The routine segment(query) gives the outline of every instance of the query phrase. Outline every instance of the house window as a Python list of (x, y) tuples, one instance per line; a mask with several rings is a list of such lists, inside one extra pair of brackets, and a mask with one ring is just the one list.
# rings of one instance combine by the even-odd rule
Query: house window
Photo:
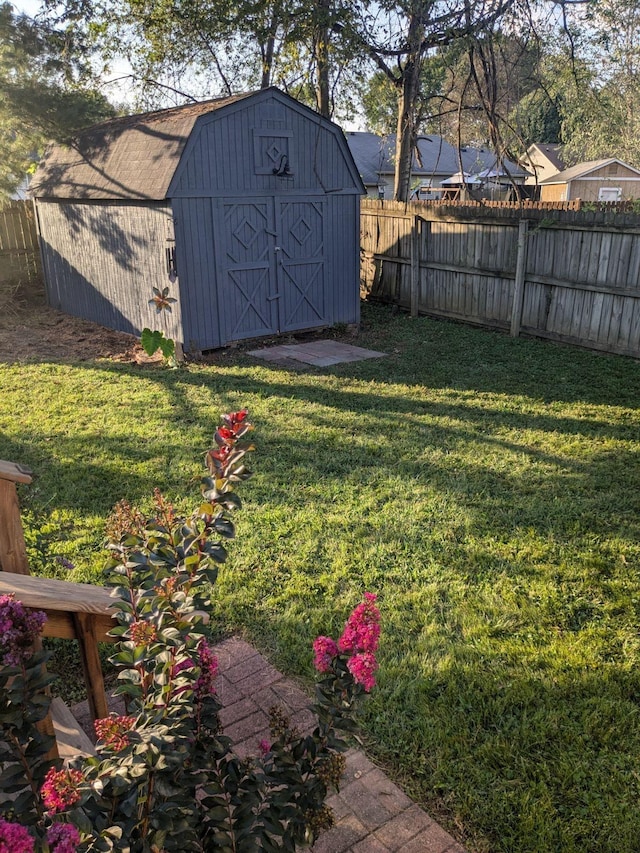
[(619, 202), (622, 198), (622, 188), (616, 187), (600, 187), (598, 195), (598, 201), (605, 202)]

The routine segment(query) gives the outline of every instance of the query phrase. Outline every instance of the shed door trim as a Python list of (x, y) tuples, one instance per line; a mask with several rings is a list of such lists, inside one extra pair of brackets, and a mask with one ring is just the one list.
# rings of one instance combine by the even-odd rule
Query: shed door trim
[(326, 265), (324, 235), (325, 199), (321, 197), (287, 199), (257, 197), (257, 198), (212, 199), (214, 218), (214, 236), (217, 272), (220, 333), (222, 343), (324, 325), (327, 321), (326, 298)]

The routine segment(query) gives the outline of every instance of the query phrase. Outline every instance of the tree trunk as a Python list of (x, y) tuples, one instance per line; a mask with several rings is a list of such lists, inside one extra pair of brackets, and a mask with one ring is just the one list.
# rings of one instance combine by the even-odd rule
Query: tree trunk
[(423, 32), (422, 21), (416, 16), (412, 16), (410, 23), (408, 37), (409, 51), (401, 75), (396, 136), (396, 155), (394, 189), (394, 199), (398, 201), (408, 201), (410, 191), (412, 158), (416, 137), (416, 115), (422, 59), (422, 50), (421, 45)]
[(329, 45), (330, 31), (329, 27), (330, 7), (331, 0), (318, 0), (317, 14), (318, 16), (315, 41), (315, 58), (317, 79), (316, 86), (317, 111), (323, 116), (330, 118), (331, 111), (330, 106), (329, 63)]
[(266, 41), (261, 47), (262, 68), (261, 89), (271, 87), (275, 54), (276, 38), (279, 26), (282, 20), (281, 14), (282, 10), (280, 3), (275, 3), (272, 8), (271, 15)]
[(264, 47), (263, 52), (261, 87), (262, 90), (271, 86), (271, 79), (273, 67), (273, 61), (275, 45), (275, 36), (270, 34)]

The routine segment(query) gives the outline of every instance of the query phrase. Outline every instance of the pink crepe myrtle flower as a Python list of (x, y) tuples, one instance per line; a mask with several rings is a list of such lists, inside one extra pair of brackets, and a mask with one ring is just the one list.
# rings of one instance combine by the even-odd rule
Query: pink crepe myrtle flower
[(333, 660), (338, 653), (338, 646), (332, 638), (324, 636), (320, 636), (315, 639), (313, 646), (314, 652), (314, 665), (317, 671), (321, 673), (325, 673), (330, 671)]
[(362, 685), (365, 691), (368, 692), (376, 685), (374, 674), (378, 666), (375, 656), (372, 652), (365, 652), (353, 654), (347, 662), (347, 667), (352, 674), (356, 682)]
[(271, 744), (269, 740), (265, 739), (261, 739), (259, 742), (259, 749), (262, 754), (265, 755), (271, 750)]
[(197, 646), (199, 660), (200, 674), (195, 684), (194, 689), (197, 697), (202, 698), (215, 692), (214, 681), (218, 673), (218, 662), (217, 658), (213, 653), (212, 648), (203, 637)]
[(50, 813), (54, 813), (64, 811), (77, 803), (81, 797), (79, 787), (84, 778), (81, 771), (72, 769), (64, 769), (57, 771), (52, 767), (47, 773), (41, 789), (41, 796), (46, 810)]
[(34, 853), (34, 839), (29, 833), (26, 827), (0, 819), (0, 853)]
[(76, 853), (79, 844), (81, 839), (79, 831), (74, 825), (65, 823), (54, 823), (47, 829), (47, 840), (50, 849), (50, 853)]
[(18, 666), (32, 656), (32, 644), (41, 634), (43, 625), (47, 617), (43, 611), (28, 611), (21, 602), (15, 599), (15, 594), (0, 595), (0, 662), (8, 666)]
[(136, 719), (132, 716), (119, 715), (112, 713), (108, 717), (96, 720), (94, 724), (94, 728), (98, 739), (102, 741), (105, 747), (116, 752), (120, 751), (126, 747), (130, 742), (128, 733), (134, 726)]
[(377, 651), (380, 633), (380, 613), (375, 604), (377, 596), (371, 593), (365, 593), (364, 601), (355, 608), (348, 619), (343, 632), (338, 642), (339, 649), (343, 652), (367, 652), (372, 653)]

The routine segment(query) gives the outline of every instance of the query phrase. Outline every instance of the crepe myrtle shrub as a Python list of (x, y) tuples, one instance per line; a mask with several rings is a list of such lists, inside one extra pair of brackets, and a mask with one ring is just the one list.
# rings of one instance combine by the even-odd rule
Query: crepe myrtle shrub
[(39, 795), (51, 763), (48, 758), (54, 739), (44, 731), (43, 722), (47, 714), (50, 701), (46, 691), (53, 678), (47, 674), (44, 666), (51, 654), (41, 650), (39, 639), (46, 618), (43, 612), (30, 612), (12, 595), (0, 595), (0, 851), (29, 853), (35, 843), (42, 844), (46, 843), (45, 808)]
[[(184, 517), (156, 490), (153, 511), (148, 518), (124, 501), (117, 505), (108, 523), (109, 551), (107, 582), (112, 585), (117, 624), (112, 633), (119, 639), (112, 660), (120, 668), (118, 692), (126, 699), (127, 713), (96, 721), (97, 755), (75, 760), (67, 767), (38, 758), (38, 772), (24, 798), (34, 853), (84, 853), (90, 851), (132, 853), (292, 851), (312, 843), (320, 831), (332, 825), (333, 817), (325, 802), (330, 791), (338, 788), (344, 768), (345, 734), (355, 729), (354, 714), (358, 702), (374, 685), (380, 620), (374, 596), (368, 593), (349, 618), (339, 640), (319, 636), (313, 645), (319, 677), (313, 706), (319, 723), (309, 735), (297, 732), (281, 708), (270, 709), (270, 738), (261, 742), (258, 756), (242, 759), (236, 755), (220, 724), (221, 703), (216, 691), (217, 661), (208, 640), (210, 595), (234, 532), (233, 514), (242, 506), (234, 488), (251, 475), (245, 459), (254, 448), (246, 439), (252, 428), (246, 410), (223, 416), (206, 457), (207, 476), (202, 480), (202, 500), (193, 515)], [(38, 712), (30, 716), (31, 726), (46, 713), (45, 682), (34, 680)], [(22, 813), (10, 807), (4, 814), (8, 834), (20, 830)], [(27, 758), (12, 763), (17, 778), (31, 769)], [(24, 709), (29, 708), (29, 688), (24, 682)], [(4, 853), (3, 826), (0, 822), (0, 853)], [(41, 740), (36, 751), (41, 755), (48, 742)]]

